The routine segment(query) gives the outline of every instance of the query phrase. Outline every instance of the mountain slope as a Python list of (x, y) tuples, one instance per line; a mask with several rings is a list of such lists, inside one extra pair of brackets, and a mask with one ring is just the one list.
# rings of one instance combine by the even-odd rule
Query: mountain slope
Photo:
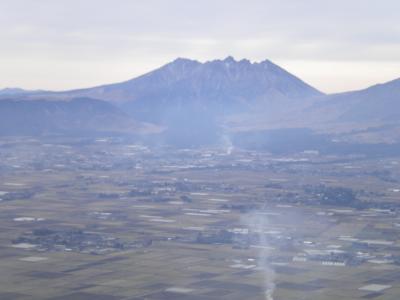
[(337, 139), (355, 142), (385, 142), (395, 143), (400, 142), (400, 79), (396, 79), (382, 84), (378, 84), (362, 90), (330, 95), (321, 98), (311, 106), (301, 112), (302, 119), (297, 115), (292, 116), (290, 121), (298, 126), (306, 127), (325, 132), (333, 133), (337, 134)]
[(330, 96), (327, 100), (329, 103), (327, 105), (342, 111), (339, 120), (348, 121), (358, 121), (362, 122), (367, 121), (389, 121), (400, 122), (400, 78), (386, 83), (375, 85), (363, 90)]
[(382, 84), (378, 84), (362, 90), (330, 95), (322, 97), (318, 101), (308, 108), (306, 112), (310, 121), (318, 117), (321, 121), (339, 123), (344, 122), (367, 123), (375, 122), (394, 123), (400, 122), (400, 79), (396, 79)]
[(107, 102), (86, 98), (77, 98), (70, 101), (33, 100), (27, 100), (5, 99), (0, 100), (0, 135), (34, 135), (57, 134), (90, 134), (97, 133), (134, 132), (138, 129), (139, 124), (135, 122), (128, 116), (117, 108)]

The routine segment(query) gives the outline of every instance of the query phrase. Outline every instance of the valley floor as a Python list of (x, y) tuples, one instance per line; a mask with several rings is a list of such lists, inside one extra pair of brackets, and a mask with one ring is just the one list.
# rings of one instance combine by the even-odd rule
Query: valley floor
[(34, 139), (5, 138), (0, 141), (0, 299), (112, 299), (266, 299), (266, 294), (273, 294), (273, 299), (295, 300), (302, 299), (397, 299), (400, 292), (400, 181), (400, 157), (370, 158), (356, 155), (350, 156), (320, 155), (314, 150), (284, 156), (236, 149), (153, 149), (124, 141), (104, 138), (93, 140), (59, 138), (51, 141)]

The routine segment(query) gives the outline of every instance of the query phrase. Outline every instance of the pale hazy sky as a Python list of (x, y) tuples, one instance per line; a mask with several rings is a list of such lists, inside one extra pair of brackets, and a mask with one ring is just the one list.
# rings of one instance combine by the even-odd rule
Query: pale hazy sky
[(178, 57), (185, 57), (204, 61), (233, 55), (236, 59), (247, 58), (255, 62), (268, 58), (324, 92), (335, 92), (361, 88), (400, 77), (400, 0), (188, 0), (0, 0), (0, 87), (21, 87), (31, 89), (49, 89), (58, 90), (90, 86), (127, 80), (160, 66)]

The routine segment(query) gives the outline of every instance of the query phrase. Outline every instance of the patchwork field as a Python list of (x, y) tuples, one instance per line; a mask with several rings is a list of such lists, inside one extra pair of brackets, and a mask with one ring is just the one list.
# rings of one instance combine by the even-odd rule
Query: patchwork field
[(85, 141), (60, 139), (57, 143), (9, 138), (0, 142), (0, 299), (112, 299), (281, 299), (288, 300), (311, 299), (397, 299), (400, 294), (400, 277), (399, 158), (340, 157), (301, 153), (289, 157), (236, 150), (229, 154), (223, 149), (206, 149), (179, 151), (171, 149), (156, 150), (125, 142), (110, 140)]

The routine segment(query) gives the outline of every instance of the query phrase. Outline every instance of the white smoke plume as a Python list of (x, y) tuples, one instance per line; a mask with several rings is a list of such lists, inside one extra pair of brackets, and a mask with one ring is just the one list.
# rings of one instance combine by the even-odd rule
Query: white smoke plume
[(232, 152), (234, 148), (231, 138), (226, 134), (225, 133), (222, 137), (222, 147), (227, 150), (226, 151), (227, 155), (231, 155)]
[(244, 220), (246, 227), (248, 227), (250, 236), (256, 237), (257, 244), (253, 246), (258, 250), (258, 266), (261, 270), (263, 274), (264, 278), (265, 298), (267, 300), (273, 300), (273, 296), (275, 289), (275, 272), (270, 263), (271, 250), (273, 249), (269, 242), (268, 236), (266, 233), (269, 227), (267, 216), (260, 214), (253, 213), (246, 216)]

